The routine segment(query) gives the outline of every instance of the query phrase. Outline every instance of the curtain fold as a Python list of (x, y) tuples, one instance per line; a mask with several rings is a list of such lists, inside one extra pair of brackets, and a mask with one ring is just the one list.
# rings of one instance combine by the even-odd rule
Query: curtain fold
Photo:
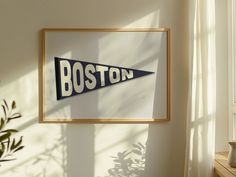
[(216, 97), (216, 80), (215, 41), (215, 0), (191, 0), (189, 3), (189, 24), (188, 28), (189, 36), (189, 64), (190, 62), (189, 70), (190, 74), (189, 87), (189, 92), (187, 114), (186, 152), (185, 167), (185, 177), (211, 177), (213, 173), (214, 152), (215, 146), (215, 113), (216, 103), (215, 105)]

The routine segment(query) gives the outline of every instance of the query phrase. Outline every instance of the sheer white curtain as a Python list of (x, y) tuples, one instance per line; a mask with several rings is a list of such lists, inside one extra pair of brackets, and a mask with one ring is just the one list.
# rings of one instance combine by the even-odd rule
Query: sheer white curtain
[(190, 70), (189, 95), (187, 123), (187, 137), (186, 148), (185, 171), (185, 177), (211, 177), (213, 170), (213, 164), (215, 144), (215, 99), (216, 95), (215, 72), (215, 4), (215, 0), (189, 0), (189, 50)]

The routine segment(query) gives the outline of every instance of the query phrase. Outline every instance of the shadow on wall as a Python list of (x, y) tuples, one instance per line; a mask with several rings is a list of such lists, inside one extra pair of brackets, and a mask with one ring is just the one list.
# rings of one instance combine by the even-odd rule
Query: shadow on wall
[(133, 144), (133, 149), (131, 150), (126, 150), (122, 152), (118, 152), (116, 156), (111, 156), (112, 160), (113, 158), (114, 167), (109, 169), (108, 171), (107, 171), (109, 175), (103, 177), (143, 177), (144, 173), (145, 166), (146, 148), (143, 144), (139, 142), (140, 143)]

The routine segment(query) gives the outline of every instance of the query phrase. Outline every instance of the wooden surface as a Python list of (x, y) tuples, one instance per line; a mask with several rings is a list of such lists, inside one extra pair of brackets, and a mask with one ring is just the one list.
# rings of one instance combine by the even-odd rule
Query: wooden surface
[(236, 168), (233, 168), (229, 166), (228, 162), (227, 158), (228, 160), (228, 152), (219, 152), (221, 153), (216, 153), (214, 167), (215, 165), (215, 173), (220, 177), (236, 177)]

